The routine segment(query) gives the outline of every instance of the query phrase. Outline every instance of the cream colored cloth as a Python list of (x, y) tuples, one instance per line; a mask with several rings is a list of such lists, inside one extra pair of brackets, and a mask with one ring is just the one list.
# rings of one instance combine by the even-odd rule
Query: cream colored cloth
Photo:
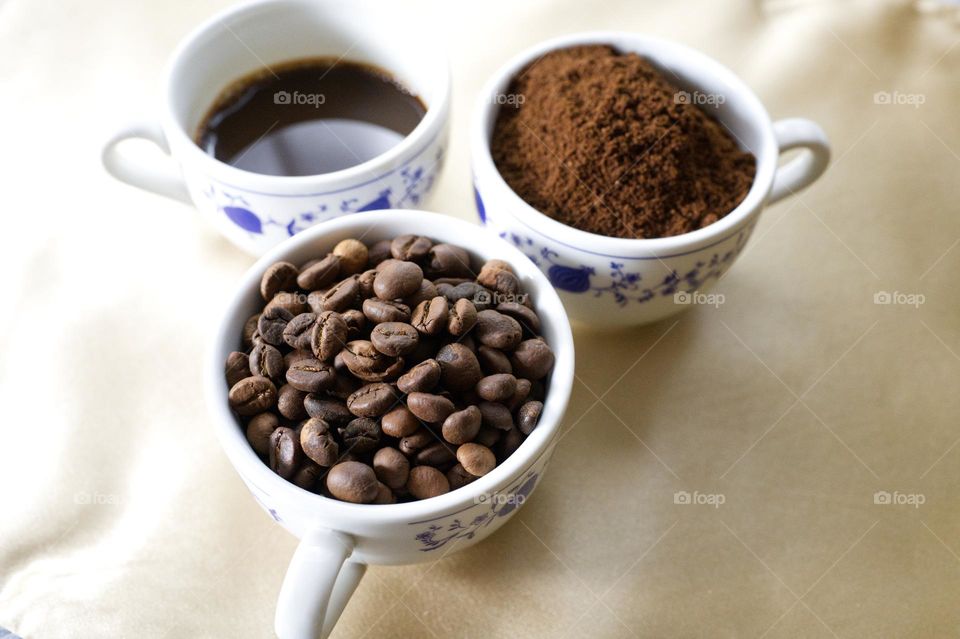
[[(718, 289), (725, 304), (694, 309), (673, 321), (611, 334), (577, 333), (578, 379), (559, 448), (535, 497), (501, 532), (479, 546), (428, 565), (370, 569), (337, 628), (335, 637), (812, 637), (953, 637), (960, 626), (960, 445), (960, 326), (958, 320), (960, 126), (957, 103), (960, 29), (947, 18), (918, 15), (907, 2), (814, 0), (786, 2), (528, 0), (411, 5), (410, 12), (437, 22), (437, 42), (449, 46), (455, 81), (452, 145), (432, 208), (474, 220), (467, 149), (469, 117), (479, 86), (507, 57), (544, 38), (585, 29), (632, 29), (692, 44), (731, 67), (762, 97), (773, 117), (807, 116), (823, 124), (835, 148), (829, 173), (811, 189), (766, 211), (744, 255)], [(162, 64), (183, 34), (228, 2), (122, 2), (118, 0), (8, 0), (0, 6), (2, 185), (0, 356), (0, 470), (0, 625), (27, 637), (270, 637), (276, 594), (296, 541), (260, 511), (217, 447), (201, 395), (201, 358), (219, 311), (250, 259), (232, 248), (186, 207), (116, 183), (98, 167), (98, 146), (111, 127), (156, 105)], [(920, 306), (873, 303), (882, 292), (923, 295)], [(878, 99), (876, 93), (924, 98), (919, 106)], [(910, 504), (874, 504), (877, 490)]]

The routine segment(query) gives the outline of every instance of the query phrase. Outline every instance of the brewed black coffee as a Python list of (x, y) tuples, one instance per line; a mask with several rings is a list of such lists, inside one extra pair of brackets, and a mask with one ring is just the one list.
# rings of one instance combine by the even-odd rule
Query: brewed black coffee
[(351, 167), (380, 155), (396, 145), (418, 125), (427, 110), (424, 103), (385, 71), (370, 65), (330, 58), (316, 58), (297, 61), (260, 70), (235, 82), (221, 93), (197, 130), (196, 141), (204, 151), (224, 162), (251, 172), (280, 176), (301, 176), (323, 174)]

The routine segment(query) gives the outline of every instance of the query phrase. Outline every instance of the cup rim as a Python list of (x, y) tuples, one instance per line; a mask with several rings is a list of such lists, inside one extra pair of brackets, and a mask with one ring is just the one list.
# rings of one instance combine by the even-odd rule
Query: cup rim
[[(497, 70), (485, 83), (476, 102), (470, 131), (472, 162), (477, 182), (483, 177), (485, 186), (496, 191), (494, 195), (510, 201), (509, 212), (530, 228), (549, 238), (579, 250), (589, 249), (591, 253), (607, 257), (629, 258), (634, 255), (665, 257), (672, 253), (709, 245), (734, 232), (761, 209), (773, 184), (778, 156), (778, 147), (768, 113), (756, 94), (732, 71), (704, 53), (676, 42), (636, 33), (620, 31), (590, 31), (564, 35), (543, 41), (516, 54)], [(584, 231), (557, 221), (530, 205), (507, 184), (493, 162), (488, 131), (492, 126), (500, 107), (493, 98), (507, 87), (512, 79), (521, 69), (551, 51), (584, 44), (603, 44), (628, 52), (634, 47), (657, 51), (673, 61), (686, 60), (678, 66), (705, 68), (735, 90), (738, 100), (752, 111), (752, 124), (760, 134), (759, 152), (754, 154), (757, 164), (754, 180), (744, 200), (724, 217), (706, 227), (679, 235), (659, 238), (617, 238)], [(493, 204), (487, 201), (483, 188), (477, 185), (477, 190), (488, 210)]]
[[(216, 429), (219, 442), (240, 477), (273, 498), (312, 512), (324, 521), (347, 523), (409, 523), (477, 504), (479, 496), (498, 492), (517, 479), (548, 450), (559, 434), (560, 425), (571, 395), (574, 375), (574, 342), (568, 316), (557, 293), (542, 272), (521, 252), (486, 229), (449, 215), (408, 209), (390, 209), (343, 216), (309, 228), (274, 247), (245, 272), (219, 319), (214, 338), (208, 350), (204, 370), (205, 399)], [(472, 253), (507, 260), (526, 283), (540, 315), (550, 322), (555, 334), (550, 343), (557, 359), (551, 375), (540, 423), (517, 450), (491, 472), (465, 486), (436, 497), (406, 503), (379, 505), (342, 502), (303, 489), (275, 474), (255, 453), (246, 439), (242, 426), (229, 409), (223, 369), (224, 354), (237, 348), (246, 299), (252, 294), (259, 295), (259, 282), (266, 267), (312, 244), (322, 245), (329, 235), (346, 232), (359, 235), (366, 229), (388, 221), (401, 222), (412, 230), (423, 229), (440, 241), (457, 242)]]
[[(180, 41), (167, 61), (164, 74), (165, 80), (164, 109), (165, 130), (174, 148), (181, 148), (203, 172), (227, 184), (242, 184), (254, 189), (315, 188), (335, 186), (354, 179), (366, 177), (429, 145), (424, 139), (434, 137), (445, 124), (448, 115), (451, 96), (451, 72), (449, 59), (445, 51), (438, 47), (435, 67), (428, 72), (437, 76), (430, 79), (428, 83), (435, 85), (437, 98), (426, 105), (427, 109), (417, 126), (393, 147), (366, 161), (337, 171), (304, 176), (278, 176), (258, 173), (234, 167), (204, 152), (176, 116), (174, 97), (180, 90), (178, 80), (182, 67), (193, 48), (201, 46), (205, 37), (229, 21), (267, 10), (274, 12), (297, 8), (309, 9), (320, 4), (344, 4), (336, 0), (249, 0), (218, 12), (195, 27)], [(392, 69), (383, 67), (392, 74)]]

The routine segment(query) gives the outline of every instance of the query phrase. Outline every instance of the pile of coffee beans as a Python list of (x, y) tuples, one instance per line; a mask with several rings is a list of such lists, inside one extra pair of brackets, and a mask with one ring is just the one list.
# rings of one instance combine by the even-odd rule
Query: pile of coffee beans
[(242, 336), (243, 350), (230, 353), (225, 364), (230, 406), (243, 425), (252, 449), (280, 476), (305, 489), (350, 503), (383, 504), (434, 497), (465, 485), (486, 474), (514, 452), (537, 425), (543, 406), (546, 378), (554, 364), (554, 354), (541, 336), (541, 322), (508, 263), (495, 259), (476, 266), (463, 248), (412, 234), (367, 245), (355, 239), (343, 240), (327, 255), (300, 265), (279, 261), (265, 271), (259, 288), (266, 306), (246, 321)]

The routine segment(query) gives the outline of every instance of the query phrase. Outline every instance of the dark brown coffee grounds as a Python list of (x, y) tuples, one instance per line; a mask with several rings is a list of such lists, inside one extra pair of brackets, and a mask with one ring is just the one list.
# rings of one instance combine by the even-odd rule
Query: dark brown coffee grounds
[(676, 98), (682, 93), (645, 60), (636, 54), (622, 54), (607, 46), (581, 46), (551, 52), (522, 71), (511, 83), (496, 122), (491, 144), (494, 163), (512, 189), (530, 205), (558, 221), (584, 231), (620, 238), (653, 238), (677, 235), (708, 226), (734, 209), (747, 195), (755, 173), (755, 158), (739, 148), (728, 130), (690, 101)]

